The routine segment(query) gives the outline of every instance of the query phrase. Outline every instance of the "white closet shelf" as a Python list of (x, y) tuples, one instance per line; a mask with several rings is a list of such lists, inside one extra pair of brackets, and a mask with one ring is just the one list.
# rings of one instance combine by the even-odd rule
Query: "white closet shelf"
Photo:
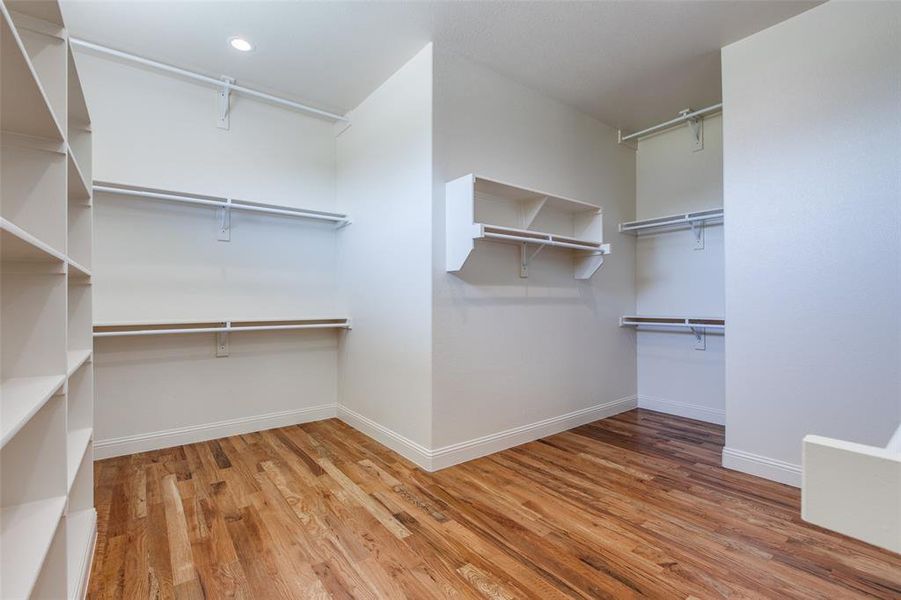
[(221, 197), (182, 193), (164, 190), (134, 186), (124, 184), (96, 181), (93, 186), (93, 191), (123, 196), (130, 196), (158, 200), (207, 206), (215, 208), (252, 212), (331, 222), (341, 226), (348, 225), (351, 221), (346, 214), (326, 212), (281, 205), (252, 202)]
[(68, 432), (67, 437), (67, 490), (71, 491), (78, 469), (82, 462), (90, 444), (93, 432), (91, 428), (85, 428)]
[(66, 515), (67, 527), (67, 543), (73, 550), (68, 552), (67, 562), (68, 584), (67, 589), (70, 590), (70, 595), (80, 589), (79, 583), (83, 584), (82, 578), (87, 575), (86, 571), (88, 566), (85, 562), (91, 560), (91, 553), (94, 547), (94, 541), (96, 514), (94, 508), (89, 508), (70, 512)]
[(79, 263), (71, 259), (66, 259), (69, 266), (69, 271), (70, 279), (81, 280), (89, 280), (92, 276), (91, 271)]
[(200, 333), (234, 333), (252, 331), (300, 330), (311, 329), (350, 329), (351, 325), (348, 319), (344, 318), (335, 319), (277, 320), (180, 322), (94, 324), (94, 337), (110, 337)]
[(620, 326), (630, 326), (639, 327), (643, 326), (658, 327), (668, 327), (694, 329), (712, 329), (725, 330), (725, 320), (720, 318), (680, 317), (646, 316), (622, 316), (620, 319)]
[[(603, 257), (610, 253), (610, 245), (603, 242), (603, 211), (596, 205), (470, 174), (446, 183), (446, 272), (456, 272), (461, 270), (475, 247), (474, 242), (478, 240), (516, 244), (521, 246), (520, 276), (527, 277), (529, 264), (545, 246), (576, 251), (574, 258), (574, 275), (576, 279), (589, 279), (603, 263)], [(529, 256), (525, 246), (538, 246)]]
[(91, 196), (91, 189), (76, 159), (71, 147), (67, 147), (68, 165), (68, 173), (67, 177), (68, 183), (68, 202), (79, 201), (85, 203), (89, 203)]
[(62, 253), (4, 218), (0, 217), (0, 256), (5, 261), (58, 262), (66, 262), (66, 256)]
[(28, 598), (37, 580), (44, 560), (50, 548), (56, 530), (61, 521), (66, 502), (66, 496), (60, 496), (8, 507), (0, 510), (0, 532), (5, 550), (0, 557), (0, 581), (2, 581), (2, 597), (7, 598)]
[(2, 435), (0, 435), (0, 447), (5, 446), (15, 435), (46, 403), (49, 399), (59, 391), (66, 379), (64, 375), (10, 378), (5, 380), (0, 385), (0, 409), (2, 413)]
[(725, 215), (722, 208), (702, 211), (672, 215), (650, 219), (621, 223), (618, 228), (621, 233), (637, 235), (644, 232), (662, 231), (668, 229), (690, 226), (703, 223), (722, 221)]
[(92, 349), (79, 349), (75, 350), (69, 350), (67, 353), (67, 376), (71, 376), (73, 374), (86, 362), (90, 359), (92, 353)]
[(0, 66), (0, 103), (3, 107), (0, 129), (28, 136), (63, 142), (65, 137), (34, 67), (16, 30), (6, 6), (0, 3)]

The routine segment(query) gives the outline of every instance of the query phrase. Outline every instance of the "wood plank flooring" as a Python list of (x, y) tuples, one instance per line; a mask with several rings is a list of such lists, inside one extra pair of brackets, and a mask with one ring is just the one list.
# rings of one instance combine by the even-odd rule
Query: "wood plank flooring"
[(273, 598), (723, 598), (901, 598), (901, 557), (801, 522), (798, 490), (720, 468), (723, 428), (648, 411), (636, 410), (430, 475), (339, 421), (330, 420), (101, 461), (95, 464), (99, 535), (88, 595), (90, 599)]

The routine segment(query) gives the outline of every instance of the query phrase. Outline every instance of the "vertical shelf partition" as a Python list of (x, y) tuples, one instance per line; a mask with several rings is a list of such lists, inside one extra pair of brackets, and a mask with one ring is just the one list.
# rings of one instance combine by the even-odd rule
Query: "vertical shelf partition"
[(0, 41), (3, 53), (0, 68), (0, 332), (0, 545), (0, 598), (83, 598), (96, 534), (96, 517), (93, 505), (93, 399), (91, 262), (92, 258), (91, 146), (90, 120), (57, 2), (0, 1)]

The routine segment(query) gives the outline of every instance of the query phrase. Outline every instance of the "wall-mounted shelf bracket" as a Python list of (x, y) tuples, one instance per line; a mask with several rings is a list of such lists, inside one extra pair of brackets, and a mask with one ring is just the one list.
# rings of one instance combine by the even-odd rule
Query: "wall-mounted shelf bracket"
[(695, 342), (694, 349), (699, 350), (706, 350), (706, 329), (702, 327), (691, 327), (690, 329), (695, 338)]
[(232, 200), (230, 198), (226, 200), (225, 205), (217, 208), (217, 216), (218, 228), (217, 239), (220, 241), (230, 241), (230, 233), (231, 211)]
[(222, 77), (223, 85), (217, 90), (217, 102), (218, 112), (217, 127), (227, 130), (230, 128), (230, 99), (232, 86), (235, 82), (235, 78), (226, 77)]
[(691, 221), (690, 224), (691, 228), (695, 241), (694, 250), (703, 250), (705, 246), (704, 245), (704, 221)]
[[(229, 333), (226, 331), (216, 333), (216, 357), (229, 357)], [(226, 327), (230, 327), (230, 323), (226, 323)]]
[(702, 150), (703, 150), (703, 118), (690, 108), (688, 108), (679, 112), (680, 117), (686, 119), (686, 122), (692, 134), (692, 151), (696, 152)]
[(523, 243), (520, 247), (521, 251), (521, 263), (520, 278), (528, 278), (529, 273), (528, 269), (529, 265), (545, 247), (545, 245), (539, 245), (530, 255), (529, 253), (527, 244)]

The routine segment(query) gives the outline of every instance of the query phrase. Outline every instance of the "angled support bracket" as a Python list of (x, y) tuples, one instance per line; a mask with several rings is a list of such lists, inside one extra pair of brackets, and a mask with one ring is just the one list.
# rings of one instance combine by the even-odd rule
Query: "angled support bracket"
[[(692, 134), (692, 151), (695, 152), (702, 150), (704, 146), (703, 129), (703, 119), (699, 116), (687, 120), (686, 122)], [(688, 108), (680, 111), (679, 115), (683, 117), (693, 112), (691, 108)]]
[(529, 255), (527, 245), (524, 243), (520, 245), (521, 251), (521, 263), (520, 278), (528, 278), (529, 274), (528, 269), (530, 263), (541, 251), (545, 247), (543, 244), (538, 246), (536, 250)]
[(217, 209), (218, 230), (217, 239), (220, 241), (230, 241), (230, 237), (231, 205), (232, 201), (230, 198), (226, 200), (226, 205)]
[(695, 338), (695, 342), (694, 349), (703, 351), (706, 350), (706, 329), (702, 327), (691, 327), (691, 331)]
[(703, 250), (705, 246), (704, 232), (705, 228), (703, 221), (693, 221), (689, 223), (695, 240), (694, 250)]
[[(229, 357), (229, 332), (218, 332), (216, 335), (216, 357)], [(231, 323), (226, 323), (227, 328)]]
[(231, 87), (235, 80), (234, 78), (226, 77), (222, 77), (223, 85), (217, 92), (217, 105), (218, 111), (217, 128), (228, 130), (230, 127), (230, 103)]

